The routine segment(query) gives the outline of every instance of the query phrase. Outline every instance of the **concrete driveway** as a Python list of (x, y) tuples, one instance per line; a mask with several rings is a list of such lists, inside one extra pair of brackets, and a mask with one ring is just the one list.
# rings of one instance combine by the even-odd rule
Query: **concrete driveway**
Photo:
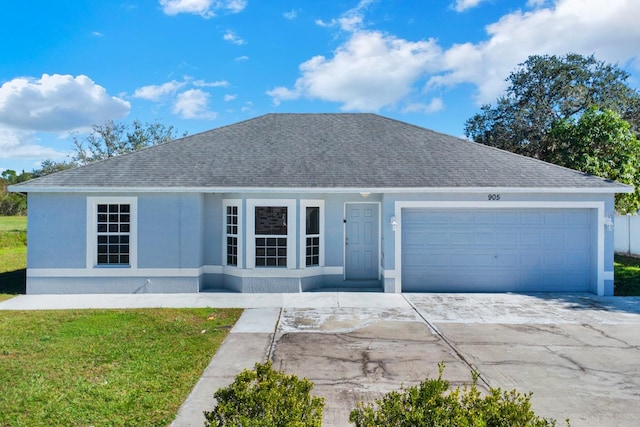
[(314, 393), (327, 398), (323, 424), (330, 426), (348, 426), (348, 414), (358, 401), (372, 401), (388, 391), (415, 384), (428, 377), (433, 379), (438, 373), (438, 363), (443, 360), (446, 365), (444, 376), (456, 386), (471, 382), (471, 369), (477, 370), (481, 376), (480, 387), (486, 390), (488, 386), (533, 393), (532, 405), (538, 415), (556, 418), (560, 423), (569, 417), (573, 426), (635, 426), (640, 418), (640, 298), (601, 298), (585, 295), (405, 294), (406, 306), (368, 308), (350, 307), (282, 308), (270, 353), (276, 367), (315, 382)]

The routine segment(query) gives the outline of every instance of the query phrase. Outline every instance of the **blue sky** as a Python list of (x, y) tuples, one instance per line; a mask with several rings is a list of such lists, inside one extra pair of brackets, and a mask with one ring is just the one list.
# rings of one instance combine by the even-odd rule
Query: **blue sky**
[(461, 137), (465, 122), (485, 103), (492, 103), (505, 90), (505, 77), (530, 55), (576, 52), (617, 64), (632, 74), (628, 84), (640, 88), (640, 0), (344, 0), (327, 2), (296, 0), (162, 0), (40, 1), (3, 1), (0, 17), (0, 169), (33, 170), (46, 158), (61, 160), (72, 150), (72, 136), (108, 120), (160, 122), (191, 134), (273, 112), (373, 112)]

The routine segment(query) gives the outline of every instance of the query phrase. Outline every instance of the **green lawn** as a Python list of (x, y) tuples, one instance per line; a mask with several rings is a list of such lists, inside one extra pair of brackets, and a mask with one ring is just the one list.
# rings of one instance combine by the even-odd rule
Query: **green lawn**
[(0, 311), (0, 426), (166, 426), (173, 420), (179, 408), (241, 313), (240, 309), (140, 309), (125, 310), (21, 311)]
[(0, 216), (0, 232), (11, 231), (26, 231), (27, 225), (27, 216)]
[(9, 217), (0, 217), (0, 301), (10, 298), (17, 294), (21, 294), (25, 293), (26, 267), (26, 235), (27, 221), (25, 216), (11, 216)]
[(640, 296), (640, 258), (629, 257), (620, 255), (615, 255), (614, 274), (615, 282), (615, 287), (614, 292), (616, 296)]

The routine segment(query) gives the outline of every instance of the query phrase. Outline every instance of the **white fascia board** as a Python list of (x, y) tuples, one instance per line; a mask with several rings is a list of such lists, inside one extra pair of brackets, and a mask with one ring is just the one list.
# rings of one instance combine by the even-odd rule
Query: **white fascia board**
[(49, 187), (9, 186), (7, 191), (25, 193), (173, 193), (248, 193), (261, 194), (284, 193), (369, 193), (373, 194), (380, 193), (485, 193), (507, 192), (512, 193), (551, 193), (555, 194), (584, 193), (598, 193), (602, 194), (629, 193), (634, 191), (633, 186), (621, 184), (616, 187), (324, 187), (320, 188), (306, 187), (75, 187), (57, 186)]

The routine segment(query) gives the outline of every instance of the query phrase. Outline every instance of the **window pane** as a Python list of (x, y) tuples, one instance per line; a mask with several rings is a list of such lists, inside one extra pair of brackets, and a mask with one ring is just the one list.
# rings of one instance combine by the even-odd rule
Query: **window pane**
[(287, 235), (287, 207), (263, 207), (259, 206), (255, 208), (255, 235)]
[(320, 207), (306, 207), (306, 235), (320, 234), (320, 217), (319, 219), (320, 213)]
[(130, 204), (99, 204), (97, 207), (97, 244), (96, 249), (98, 254), (97, 259), (98, 264), (128, 264), (130, 259), (129, 254), (130, 250), (129, 241), (130, 225), (131, 221), (130, 208)]
[(271, 267), (287, 267), (287, 246), (286, 248), (287, 238), (256, 238), (255, 259), (255, 263), (256, 267), (262, 266)]

